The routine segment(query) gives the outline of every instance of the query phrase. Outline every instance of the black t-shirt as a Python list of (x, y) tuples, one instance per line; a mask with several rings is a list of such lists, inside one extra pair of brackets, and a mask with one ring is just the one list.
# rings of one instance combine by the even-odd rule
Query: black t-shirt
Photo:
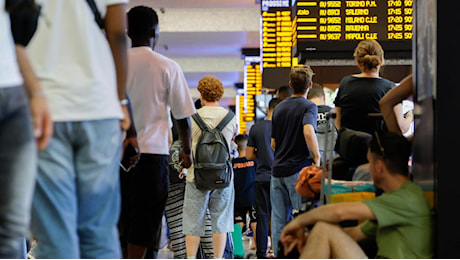
[(271, 147), (271, 136), (272, 122), (269, 120), (263, 120), (256, 123), (250, 129), (247, 147), (253, 147), (257, 149), (257, 156), (256, 181), (262, 181), (266, 182), (270, 181), (271, 177), (272, 165), (274, 157), (274, 152)]
[(339, 89), (335, 101), (334, 100), (335, 106), (341, 108), (341, 127), (344, 127), (359, 131), (363, 131), (372, 134), (379, 126), (376, 119), (367, 117), (369, 113), (380, 113), (379, 101), (395, 84), (394, 82), (381, 78), (374, 78), (358, 77), (351, 75), (343, 78), (339, 86)]
[(303, 125), (310, 124), (316, 129), (318, 108), (314, 103), (302, 97), (289, 97), (280, 103), (274, 110), (272, 122), (272, 138), (274, 138), (276, 143), (276, 147), (272, 171), (274, 177), (287, 177), (292, 175), (299, 171), (304, 167), (312, 164), (312, 160), (310, 157), (310, 150), (306, 143), (303, 132)]
[(256, 171), (255, 162), (244, 157), (240, 157), (232, 160), (234, 174), (234, 180), (235, 198), (234, 207), (239, 208), (251, 206), (255, 206), (254, 199), (254, 191), (255, 179)]

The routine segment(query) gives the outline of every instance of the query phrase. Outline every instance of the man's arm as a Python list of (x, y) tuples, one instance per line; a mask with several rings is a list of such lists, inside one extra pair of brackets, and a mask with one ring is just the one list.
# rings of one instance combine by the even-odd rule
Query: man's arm
[[(114, 60), (116, 71), (118, 96), (120, 100), (126, 99), (126, 93), (127, 75), (128, 67), (126, 31), (126, 4), (118, 4), (116, 5), (111, 5), (107, 7), (107, 13), (105, 17), (105, 27), (106, 35)], [(126, 130), (130, 127), (131, 121), (127, 105), (122, 105), (122, 109), (124, 116), (120, 123), (122, 129)]]
[(334, 122), (336, 129), (340, 130), (341, 126), (341, 108), (339, 107), (335, 107), (334, 110), (334, 112), (336, 115)]
[(310, 124), (307, 124), (303, 126), (303, 131), (305, 140), (313, 155), (314, 164), (319, 167), (320, 165), (321, 160), (321, 156), (319, 151), (319, 147), (314, 127)]
[(304, 213), (294, 219), (285, 226), (282, 232), (280, 240), (286, 248), (292, 248), (291, 243), (304, 244), (305, 236), (303, 231), (307, 226), (312, 225), (319, 221), (331, 223), (338, 223), (345, 220), (366, 220), (368, 219), (373, 220), (377, 218), (365, 203), (361, 202), (350, 202), (348, 203), (341, 203), (324, 205)]
[(400, 85), (394, 88), (389, 91), (384, 95), (379, 102), (380, 107), (384, 120), (389, 131), (396, 133), (402, 134), (400, 126), (399, 126), (397, 118), (393, 108), (399, 103), (405, 99), (411, 96), (413, 93), (412, 74), (401, 81)]
[(248, 146), (246, 148), (246, 158), (249, 160), (255, 160), (257, 157), (257, 153), (256, 148)]
[(191, 154), (191, 126), (190, 117), (187, 117), (183, 119), (176, 119), (179, 137), (179, 138), (182, 142), (182, 148), (180, 152), (179, 151), (179, 156), (182, 161), (182, 166), (185, 168), (189, 168), (191, 165), (193, 161)]
[(276, 142), (274, 138), (271, 138), (271, 147), (274, 152), (276, 149)]
[(29, 98), (29, 103), (31, 112), (33, 119), (33, 123), (34, 135), (37, 141), (37, 146), (39, 150), (45, 149), (53, 132), (53, 124), (49, 110), (43, 93), (40, 86), (39, 81), (34, 72), (27, 55), (25, 47), (17, 44), (15, 47), (17, 59), (21, 74), (23, 75), (25, 89)]
[(128, 110), (130, 118), (131, 118), (131, 124), (129, 128), (127, 129), (126, 134), (125, 140), (123, 142), (122, 157), (123, 159), (124, 153), (124, 152), (128, 144), (131, 144), (134, 148), (136, 150), (136, 154), (131, 157), (130, 160), (130, 164), (132, 168), (136, 165), (140, 158), (140, 150), (137, 138), (137, 132), (135, 128), (134, 120), (131, 101), (130, 100), (129, 95), (126, 96), (129, 101), (127, 105)]

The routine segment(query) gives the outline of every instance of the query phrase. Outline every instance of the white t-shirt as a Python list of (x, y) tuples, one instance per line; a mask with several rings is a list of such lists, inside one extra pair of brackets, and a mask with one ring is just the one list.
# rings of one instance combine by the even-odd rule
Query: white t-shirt
[[(228, 110), (222, 107), (205, 106), (197, 110), (197, 112), (209, 128), (212, 129), (216, 127), (228, 113)], [(226, 140), (230, 149), (231, 146), (231, 141), (234, 136), (238, 133), (238, 122), (236, 116), (227, 124), (227, 126), (221, 131)], [(192, 118), (192, 154), (194, 154), (196, 150), (196, 146), (200, 135), (201, 135), (201, 130)], [(188, 170), (186, 180), (188, 182), (194, 182), (194, 169), (193, 164)]]
[[(77, 121), (96, 120), (123, 117), (117, 92), (116, 73), (114, 62), (108, 42), (104, 34), (95, 21), (94, 14), (86, 1), (80, 0), (36, 0), (43, 7), (37, 30), (27, 48), (32, 65), (39, 78), (50, 108), (53, 121)], [(127, 0), (95, 0), (102, 17), (105, 17), (107, 6), (112, 5), (127, 3)]]
[(5, 0), (0, 0), (0, 88), (9, 87), (15, 87), (20, 86), (23, 82), (22, 76), (21, 76), (17, 62), (15, 50), (14, 43), (11, 31), (10, 20), (9, 14), (5, 10)]
[(174, 61), (160, 54), (155, 52), (150, 47), (135, 47), (128, 50), (129, 65), (128, 82), (128, 92), (131, 100), (133, 111), (134, 121), (141, 153), (161, 154), (165, 155), (169, 154), (168, 136), (172, 123), (170, 116), (170, 111), (175, 119), (182, 119), (188, 117), (196, 112), (192, 98), (184, 75), (178, 64)]

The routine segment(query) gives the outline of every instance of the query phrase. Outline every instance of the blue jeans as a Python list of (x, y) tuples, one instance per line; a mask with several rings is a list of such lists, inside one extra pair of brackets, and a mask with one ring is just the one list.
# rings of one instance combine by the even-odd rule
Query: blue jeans
[(277, 256), (278, 248), (278, 244), (280, 240), (280, 236), (283, 228), (292, 218), (294, 210), (301, 210), (301, 196), (295, 190), (295, 183), (299, 175), (299, 171), (295, 174), (287, 177), (276, 177), (272, 176), (271, 181), (271, 185), (270, 196), (272, 211), (272, 243), (275, 256)]
[(11, 88), (0, 88), (0, 258), (19, 258), (22, 254), (24, 239), (28, 233), (29, 227), (31, 204), (36, 175), (36, 164), (37, 156), (35, 140), (33, 136), (32, 123), (27, 98), (22, 87), (13, 87)]
[(54, 124), (54, 132), (47, 149), (39, 153), (38, 174), (32, 209), (32, 231), (39, 241), (36, 250), (37, 258), (121, 258), (121, 252), (118, 235), (117, 224), (119, 218), (120, 206), (119, 162), (121, 154), (121, 136), (119, 120), (115, 119), (74, 122), (58, 122)]

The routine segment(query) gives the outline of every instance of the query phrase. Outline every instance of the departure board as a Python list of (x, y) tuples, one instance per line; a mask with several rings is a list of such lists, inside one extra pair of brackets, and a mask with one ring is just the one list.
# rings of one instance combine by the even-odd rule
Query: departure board
[[(298, 0), (293, 8), (293, 25), (296, 29), (293, 41), (294, 48), (293, 52), (295, 56), (302, 52), (307, 53), (335, 51), (352, 51), (357, 42), (366, 39), (373, 39), (377, 40), (381, 43), (385, 50), (400, 52), (395, 55), (407, 55), (411, 48), (411, 42), (413, 35), (413, 0), (377, 0), (373, 1), (365, 0)], [(406, 54), (402, 54), (405, 50)]]
[(243, 94), (239, 96), (239, 108), (240, 132), (242, 133), (246, 131), (246, 122), (254, 121), (255, 117), (255, 106), (256, 108), (255, 99), (255, 95), (259, 95), (262, 94), (262, 74), (260, 66), (260, 57), (250, 57), (246, 56), (245, 59)]
[(262, 11), (262, 55), (263, 68), (282, 68), (291, 67), (292, 45), (293, 41), (292, 38), (293, 34), (292, 19), (292, 12), (291, 8), (284, 8), (270, 8), (266, 11)]

